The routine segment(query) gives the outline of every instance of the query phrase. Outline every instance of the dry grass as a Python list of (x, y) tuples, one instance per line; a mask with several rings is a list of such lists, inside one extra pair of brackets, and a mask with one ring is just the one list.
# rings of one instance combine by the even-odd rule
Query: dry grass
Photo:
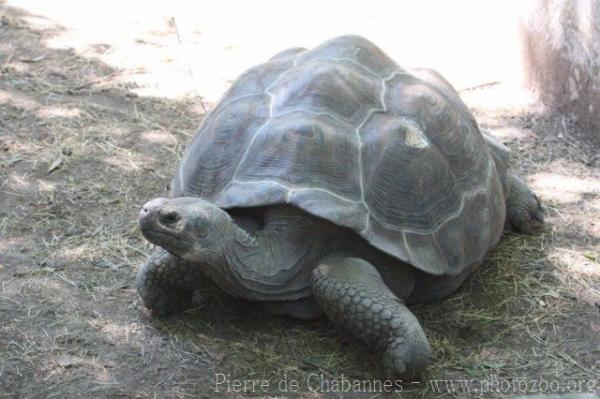
[[(21, 11), (2, 6), (0, 42), (0, 343), (0, 397), (76, 397), (87, 391), (91, 397), (213, 397), (217, 372), (241, 379), (265, 379), (271, 381), (270, 393), (276, 395), (281, 379), (297, 380), (303, 393), (316, 384), (314, 377), (373, 379), (380, 374), (375, 362), (363, 349), (325, 320), (305, 323), (269, 316), (250, 304), (232, 300), (217, 291), (205, 292), (203, 305), (170, 319), (150, 318), (133, 289), (133, 276), (150, 249), (136, 228), (137, 208), (149, 198), (165, 193), (182, 148), (202, 118), (202, 103), (195, 99), (172, 100), (135, 96), (128, 78), (140, 70), (115, 70), (96, 60), (93, 54), (107, 50), (101, 46), (81, 53), (47, 48), (43, 41), (61, 30), (54, 25), (39, 31), (28, 26)], [(600, 373), (600, 263), (600, 193), (598, 149), (591, 148), (568, 120), (548, 118), (533, 109), (521, 112), (475, 109), (478, 119), (512, 147), (518, 167), (542, 196), (548, 208), (549, 228), (532, 237), (507, 235), (478, 272), (455, 295), (442, 302), (414, 309), (429, 334), (436, 360), (427, 372), (426, 379), (482, 380), (494, 375), (503, 379), (548, 379), (565, 384), (570, 379), (593, 381)], [(475, 392), (434, 393), (426, 382), (409, 386), (410, 397), (477, 397)], [(561, 178), (566, 187), (553, 188), (553, 178)]]

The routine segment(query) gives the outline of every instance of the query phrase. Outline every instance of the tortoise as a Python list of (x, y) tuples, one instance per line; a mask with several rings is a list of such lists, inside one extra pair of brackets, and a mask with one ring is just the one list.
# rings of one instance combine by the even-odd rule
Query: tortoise
[(270, 313), (310, 320), (323, 314), (377, 352), (387, 378), (417, 378), (430, 360), (430, 347), (422, 327), (407, 306), (447, 298), (482, 263), (488, 251), (498, 243), (505, 227), (528, 234), (543, 223), (542, 203), (524, 182), (509, 171), (509, 149), (481, 129), (450, 83), (432, 69), (403, 69), (371, 42), (359, 36), (341, 36), (310, 50), (294, 47), (243, 73), (204, 120), (188, 146), (172, 183), (170, 198), (155, 198), (144, 205), (138, 218), (142, 234), (157, 247), (137, 274), (136, 287), (147, 308), (162, 316), (188, 307), (194, 290), (213, 283), (232, 296), (260, 303)]

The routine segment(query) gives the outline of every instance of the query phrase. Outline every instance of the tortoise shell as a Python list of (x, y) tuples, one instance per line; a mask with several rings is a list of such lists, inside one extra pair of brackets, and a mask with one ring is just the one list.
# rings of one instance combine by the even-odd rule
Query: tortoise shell
[(223, 208), (292, 204), (311, 214), (354, 230), (373, 246), (426, 272), (437, 275), (455, 275), (481, 261), (489, 249), (498, 242), (503, 229), (505, 214), (503, 182), (505, 169), (496, 167), (493, 156), (473, 117), (452, 86), (433, 70), (403, 70), (369, 40), (355, 36), (345, 36), (330, 40), (311, 50), (297, 48), (284, 51), (270, 60), (243, 73), (204, 120), (188, 147), (173, 182), (172, 196), (199, 196)]

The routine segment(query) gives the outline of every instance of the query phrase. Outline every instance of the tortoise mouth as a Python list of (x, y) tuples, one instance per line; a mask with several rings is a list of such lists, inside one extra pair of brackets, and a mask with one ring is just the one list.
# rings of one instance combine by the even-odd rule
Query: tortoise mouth
[(147, 240), (153, 244), (159, 246), (176, 255), (180, 255), (188, 252), (193, 246), (192, 241), (188, 239), (167, 231), (151, 228), (147, 229), (142, 229), (142, 233)]
[(185, 241), (181, 239), (181, 238), (174, 234), (166, 231), (162, 231), (157, 229), (147, 229), (142, 231), (145, 237), (149, 239), (149, 240), (154, 237), (161, 237), (167, 239), (181, 241)]

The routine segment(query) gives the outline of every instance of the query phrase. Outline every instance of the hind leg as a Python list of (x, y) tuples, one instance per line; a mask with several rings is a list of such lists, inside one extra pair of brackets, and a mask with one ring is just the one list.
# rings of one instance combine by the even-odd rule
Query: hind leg
[(544, 223), (543, 210), (540, 200), (521, 179), (509, 173), (507, 177), (508, 194), (506, 208), (506, 228), (512, 230), (523, 233), (532, 233), (537, 228), (541, 227)]
[(163, 316), (179, 312), (186, 309), (191, 305), (194, 290), (201, 288), (209, 283), (209, 279), (199, 270), (199, 266), (195, 264), (176, 257), (160, 247), (157, 247), (146, 262), (139, 270), (136, 277), (136, 285), (138, 292), (146, 307), (155, 313)]
[(417, 319), (397, 296), (391, 292), (375, 268), (363, 259), (335, 255), (326, 257), (315, 270), (312, 277), (312, 289), (317, 302), (331, 320), (343, 327), (381, 356), (384, 370), (388, 379), (413, 378), (419, 374), (429, 362), (430, 348), (427, 339)]

